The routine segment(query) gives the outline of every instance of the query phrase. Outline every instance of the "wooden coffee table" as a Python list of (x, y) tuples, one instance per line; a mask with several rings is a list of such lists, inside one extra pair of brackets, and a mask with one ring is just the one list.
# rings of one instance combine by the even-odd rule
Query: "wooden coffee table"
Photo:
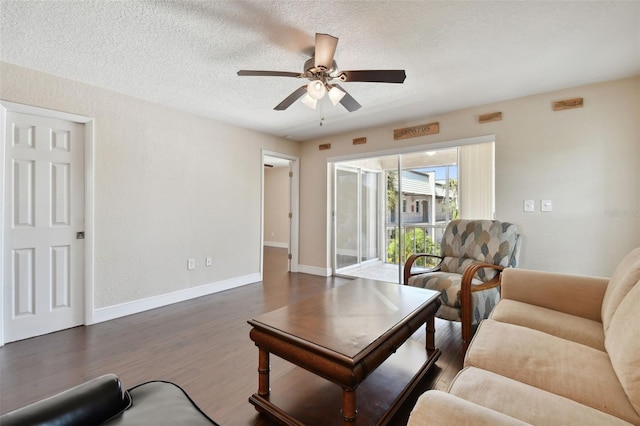
[[(434, 316), (440, 304), (438, 292), (398, 284), (365, 279), (358, 279), (323, 293), (256, 317), (248, 322), (253, 327), (249, 336), (259, 348), (258, 371), (258, 391), (248, 399), (259, 410), (286, 424), (296, 425), (307, 424), (386, 424), (441, 354), (434, 344)], [(289, 378), (278, 377), (278, 383), (287, 383), (272, 394), (270, 387), (270, 354), (274, 354), (306, 370), (294, 368)], [(409, 337), (426, 323), (426, 348)], [(333, 389), (327, 389), (327, 380), (342, 387), (340, 403), (330, 396)], [(309, 390), (310, 382), (317, 390)], [(356, 390), (359, 398), (356, 404)]]

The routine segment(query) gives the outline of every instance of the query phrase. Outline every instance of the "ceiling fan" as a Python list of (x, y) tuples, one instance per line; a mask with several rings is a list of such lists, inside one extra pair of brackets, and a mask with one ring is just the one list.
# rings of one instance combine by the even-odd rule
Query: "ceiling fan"
[(292, 93), (273, 109), (278, 110), (285, 110), (301, 97), (304, 104), (310, 108), (315, 109), (317, 102), (327, 94), (334, 106), (340, 103), (350, 112), (357, 110), (362, 106), (338, 84), (332, 84), (332, 79), (344, 82), (403, 83), (406, 77), (405, 70), (365, 70), (339, 71), (334, 59), (338, 38), (327, 34), (315, 33), (315, 53), (304, 65), (304, 71), (300, 73), (295, 72), (273, 71), (239, 70), (237, 76), (265, 76), (301, 78), (310, 80), (310, 82), (302, 86)]

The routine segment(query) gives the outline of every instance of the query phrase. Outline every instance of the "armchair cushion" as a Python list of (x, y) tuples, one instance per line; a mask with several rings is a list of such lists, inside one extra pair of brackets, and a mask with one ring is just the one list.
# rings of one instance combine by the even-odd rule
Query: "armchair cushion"
[[(442, 303), (436, 315), (440, 318), (452, 321), (461, 321), (461, 304), (460, 295), (462, 275), (456, 273), (436, 272), (409, 277), (408, 285), (429, 289), (441, 292), (440, 298)], [(486, 290), (472, 293), (472, 319), (471, 324), (476, 325), (483, 319), (487, 317), (500, 298), (499, 292), (497, 288), (491, 288)], [(481, 280), (474, 278), (471, 285), (483, 284)]]
[[(516, 226), (510, 223), (490, 220), (455, 220), (450, 222), (443, 235), (441, 246), (441, 251), (444, 258), (441, 268), (442, 272), (451, 272), (463, 274), (466, 267), (474, 261), (482, 262), (506, 267), (513, 266), (517, 263), (517, 254), (514, 249), (518, 240), (518, 235)], [(488, 281), (496, 275), (496, 271), (483, 269), (478, 272), (478, 278), (484, 282)]]

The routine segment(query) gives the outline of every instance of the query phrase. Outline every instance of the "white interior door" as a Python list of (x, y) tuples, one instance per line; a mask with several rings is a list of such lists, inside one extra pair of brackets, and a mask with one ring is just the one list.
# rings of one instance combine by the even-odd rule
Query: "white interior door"
[(5, 184), (4, 299), (4, 342), (15, 341), (83, 324), (84, 312), (83, 280), (84, 262), (84, 127), (80, 123), (8, 111), (6, 118)]

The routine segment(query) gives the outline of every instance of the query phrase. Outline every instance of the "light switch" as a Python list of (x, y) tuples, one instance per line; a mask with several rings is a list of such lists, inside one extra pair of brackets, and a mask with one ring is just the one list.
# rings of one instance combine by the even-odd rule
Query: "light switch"
[(534, 200), (524, 200), (523, 205), (523, 210), (526, 212), (534, 212), (535, 208), (535, 205)]
[(544, 212), (551, 212), (552, 210), (552, 201), (550, 200), (541, 200), (541, 211)]

